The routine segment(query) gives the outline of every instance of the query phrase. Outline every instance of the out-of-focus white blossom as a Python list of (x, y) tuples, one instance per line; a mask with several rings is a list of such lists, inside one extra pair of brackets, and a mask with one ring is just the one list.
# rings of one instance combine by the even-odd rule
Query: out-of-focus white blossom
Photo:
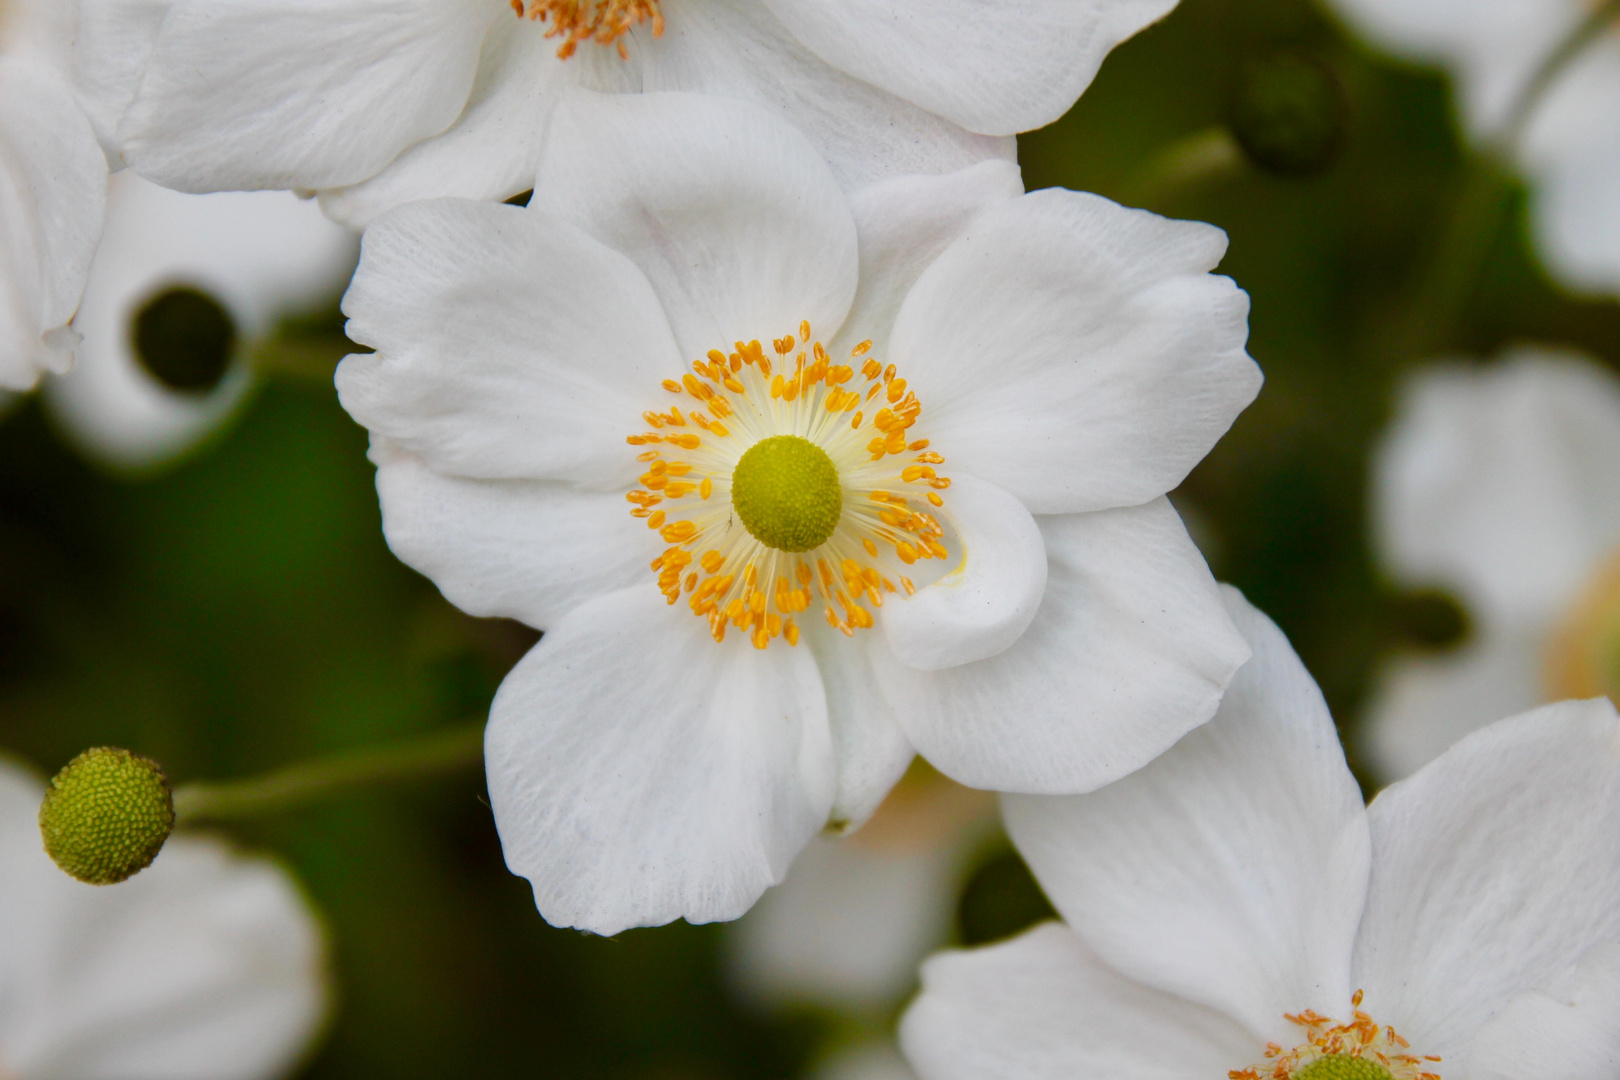
[[(81, 337), (73, 370), (46, 382), (46, 402), (59, 428), (87, 455), (117, 470), (143, 471), (172, 460), (224, 423), (256, 383), (246, 357), (283, 316), (307, 311), (338, 296), (359, 252), (357, 237), (323, 216), (316, 205), (286, 192), (236, 192), (197, 196), (162, 189), (125, 170), (112, 178), (106, 227), (73, 328)], [(136, 358), (135, 319), (148, 304), (175, 289), (193, 290), (218, 304), (233, 331), (233, 343), (217, 384), (177, 390), (157, 379)]]
[(24, 770), (0, 760), (0, 1074), (11, 1080), (265, 1080), (285, 1074), (307, 1050), (329, 1007), (323, 931), (290, 876), (267, 860), (240, 856), (215, 838), (181, 835), (173, 836), (149, 869), (125, 883), (102, 887), (83, 884), (65, 875), (43, 851), (37, 817), (45, 785)]
[[(1620, 127), (1613, 120), (1620, 112), (1620, 26), (1619, 22), (1574, 57), (1551, 84), (1530, 116), (1516, 150), (1532, 182), (1531, 209), (1540, 251), (1553, 272), (1575, 288), (1620, 295)], [(1454, 73), (1465, 126), (1476, 140), (1497, 138), (1539, 68), (1597, 7), (1595, 0), (1333, 0), (1336, 7), (1376, 43), (1400, 55), (1444, 64)]]
[(75, 0), (0, 0), (0, 392), (30, 390), (44, 371), (64, 371), (70, 366), (75, 335), (67, 326), (77, 306), (101, 228), (106, 199), (107, 163), (69, 80), (69, 56), (77, 11)]
[(1398, 656), (1376, 683), (1364, 728), (1370, 763), (1387, 780), (1407, 775), (1477, 728), (1545, 701), (1620, 693), (1620, 450), (1620, 379), (1586, 357), (1524, 348), (1488, 365), (1436, 364), (1417, 370), (1400, 392), (1395, 420), (1373, 460), (1372, 504), (1379, 557), (1387, 573), (1406, 587), (1441, 587), (1453, 593), (1465, 607), (1472, 633), (1453, 654)]

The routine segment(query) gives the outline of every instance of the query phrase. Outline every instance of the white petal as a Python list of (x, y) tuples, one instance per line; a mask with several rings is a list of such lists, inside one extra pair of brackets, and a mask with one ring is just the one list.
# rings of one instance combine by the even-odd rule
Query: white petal
[(1435, 365), (1416, 374), (1403, 390), (1396, 419), (1375, 460), (1375, 521), (1382, 556), (1400, 580), (1415, 584), (1443, 584), (1458, 591), (1481, 619), (1510, 628), (1556, 618), (1607, 553), (1620, 541), (1620, 475), (1612, 466), (1620, 456), (1620, 380), (1585, 357), (1527, 349), (1485, 369)]
[(849, 311), (858, 273), (856, 234), (848, 203), (816, 151), (796, 132), (760, 108), (738, 102), (682, 94), (598, 95), (575, 91), (557, 109), (534, 200), (629, 257), (646, 274), (662, 302), (684, 360), (736, 342), (797, 335), (800, 322), (808, 320), (819, 340), (831, 339)]
[(683, 917), (694, 923), (738, 918), (771, 885), (783, 880), (791, 861), (824, 824), (834, 795), (835, 773), (822, 689), (810, 652), (781, 644), (762, 651), (735, 637), (717, 646), (703, 623), (684, 610), (669, 609), (651, 584), (597, 598), (565, 616), (509, 675), (495, 698), (485, 742), (489, 789), (508, 867), (531, 881), (540, 913), (551, 923), (606, 934)]
[(1555, 1076), (1563, 1080), (1610, 1080), (1620, 1073), (1620, 943), (1610, 943), (1588, 952), (1570, 983), (1555, 994), (1533, 989), (1516, 997), (1481, 1030), (1470, 1053), (1470, 1080), (1520, 1080), (1527, 1076)]
[(204, 393), (176, 392), (152, 377), (137, 361), (132, 344), (133, 318), (147, 302), (175, 284), (196, 288), (214, 298), (228, 312), (237, 334), (238, 360), (244, 359), (282, 316), (310, 310), (336, 297), (353, 268), (359, 242), (346, 230), (325, 218), (316, 206), (287, 192), (241, 192), (194, 196), (163, 189), (126, 170), (111, 178), (107, 227), (73, 325), (81, 336), (73, 371), (47, 381), (44, 397), (55, 421), (74, 443), (100, 463), (122, 471), (146, 470), (172, 460), (218, 428), (236, 411), (255, 383), (245, 363), (235, 364), (218, 387)]
[(106, 162), (86, 118), (79, 110), (68, 87), (55, 72), (31, 61), (8, 59), (0, 64), (0, 389), (29, 390), (43, 370), (66, 370), (72, 338), (64, 330), (79, 302), (102, 225), (106, 199)]
[(872, 848), (858, 837), (814, 839), (796, 860), (786, 880), (774, 888), (736, 926), (730, 944), (735, 975), (750, 994), (771, 1002), (805, 1000), (861, 1009), (884, 1009), (913, 986), (918, 965), (927, 953), (943, 945), (949, 935), (964, 854), (957, 845), (901, 851)]
[(891, 353), (923, 404), (926, 433), (952, 464), (1019, 495), (1034, 513), (1069, 513), (1140, 504), (1175, 488), (1258, 392), (1261, 375), (1244, 351), (1249, 298), (1228, 279), (1208, 274), (1225, 252), (1225, 234), (1207, 225), (1171, 221), (1082, 193), (1045, 189), (993, 208), (923, 274), (898, 315)]
[(542, 630), (550, 627), (569, 611), (594, 597), (638, 584), (654, 589), (654, 579), (647, 566), (665, 547), (630, 513), (622, 494), (586, 491), (558, 482), (473, 480), (439, 474), (405, 451), (374, 453), (380, 462), (377, 478), (385, 537), (397, 557), (432, 580), (453, 604), (476, 617), (512, 617)]
[(322, 207), (339, 220), (359, 228), (390, 208), (409, 201), (445, 196), (498, 201), (533, 187), (552, 112), (566, 87), (578, 85), (600, 90), (637, 91), (641, 85), (634, 63), (621, 60), (613, 49), (583, 48), (566, 60), (557, 58), (558, 39), (544, 36), (549, 25), (502, 14), (484, 41), (476, 78), (463, 112), (449, 128), (406, 149), (377, 175), (354, 186), (322, 192)]
[(1544, 702), (1541, 675), (1545, 642), (1540, 632), (1491, 632), (1488, 628), (1482, 637), (1449, 656), (1397, 656), (1378, 674), (1359, 734), (1366, 759), (1378, 778), (1385, 783), (1409, 776), (1465, 736), (1503, 718), (1525, 711)]
[(164, 19), (175, 0), (77, 0), (77, 16), (72, 43), (73, 79), (78, 98), (110, 162), (121, 164), (116, 135), (118, 124), (134, 97)]
[(378, 352), (348, 357), (338, 369), (337, 384), (342, 405), (362, 424), (397, 441), (440, 471), (482, 478), (550, 478), (609, 488), (630, 483), (638, 470), (624, 438), (646, 428), (640, 414), (669, 395), (657, 387), (683, 368), (649, 283), (629, 261), (572, 227), (538, 210), (457, 200), (436, 200), (399, 207), (367, 229), (359, 268), (344, 300), (350, 338)]
[(1366, 1009), (1410, 1040), (1416, 1052), (1443, 1056), (1446, 1072), (1469, 1077), (1468, 1048), (1483, 1024), (1521, 991), (1545, 987), (1572, 968), (1589, 948), (1620, 936), (1620, 730), (1612, 704), (1602, 701), (1560, 703), (1493, 725), (1460, 743), (1410, 778), (1383, 791), (1369, 808), (1374, 855), (1367, 905), (1357, 943), (1356, 979), (1366, 991)]
[(903, 774), (916, 754), (876, 676), (876, 666), (894, 663), (878, 637), (861, 633), (850, 639), (818, 622), (803, 627), (803, 641), (815, 656), (826, 693), (828, 716), (838, 768), (838, 788), (827, 826), (837, 832), (847, 832), (860, 827), (876, 809)]
[(492, 21), (511, 10), (495, 0), (352, 0), (338, 5), (319, 0), (180, 0), (171, 6), (152, 45), (139, 88), (116, 133), (126, 161), (141, 174), (168, 187), (195, 192), (249, 188), (319, 188), (354, 183), (373, 175), (409, 145), (445, 129), (460, 113), (472, 86), (481, 43)]
[(842, 356), (863, 340), (871, 340), (875, 356), (888, 356), (892, 326), (905, 298), (922, 273), (985, 212), (1024, 193), (1017, 164), (995, 159), (942, 176), (909, 176), (893, 178), (854, 190), (849, 197), (859, 237), (860, 281), (852, 309), (838, 340), (829, 343), (833, 355)]
[(1048, 560), (1039, 525), (1016, 498), (991, 484), (960, 473), (955, 475), (944, 513), (952, 525), (961, 549), (960, 561), (949, 573), (909, 597), (897, 594), (881, 610), (882, 627), (893, 655), (904, 664), (923, 671), (938, 671), (993, 657), (1014, 644), (1035, 618), (1047, 586)]
[(981, 0), (763, 0), (803, 43), (832, 65), (980, 133), (1007, 135), (1042, 127), (1062, 117), (1090, 83), (1110, 49), (1173, 10), (1176, 0), (1002, 0), (988, 5)]
[(1348, 1015), (1351, 952), (1367, 883), (1370, 838), (1360, 792), (1345, 763), (1331, 717), (1316, 685), (1278, 629), (1230, 587), (1226, 602), (1255, 654), (1234, 678), (1215, 718), (1138, 772), (1092, 794), (1066, 797), (1003, 796), (1004, 816), (1012, 838), (1067, 923), (1107, 962), (1133, 979), (1224, 1012), (1245, 1024), (1259, 1039), (1286, 1042), (1292, 1030), (1282, 1017), (1309, 1007), (1332, 1017)]
[(1015, 645), (995, 657), (941, 672), (921, 673), (893, 663), (877, 670), (913, 744), (935, 767), (963, 784), (995, 790), (1049, 794), (1087, 792), (1140, 768), (1215, 713), (1221, 694), (1250, 651), (1224, 609), (1215, 583), (1168, 502), (1162, 499), (1138, 508), (1039, 519), (1050, 562), (1046, 592), (1033, 623)]
[(289, 876), (268, 860), (236, 856), (214, 838), (173, 836), (151, 868), (118, 887), (99, 889), (72, 881), (41, 850), (36, 820), (42, 787), (7, 765), (0, 795), (0, 853), (8, 872), (0, 878), (0, 960), (7, 974), (6, 1007), (0, 1011), (0, 1058), (8, 1074), (54, 1080), (117, 1080), (130, 1077), (163, 1077), (178, 1080), (255, 1080), (284, 1072), (316, 1033), (328, 1004), (324, 944), (318, 923)]
[(849, 189), (885, 178), (951, 172), (991, 158), (1014, 162), (1017, 148), (1012, 137), (978, 135), (860, 79), (835, 70), (803, 46), (759, 0), (705, 0), (701, 3), (665, 4), (666, 32), (661, 39), (640, 38), (631, 55), (643, 65), (645, 91), (688, 91), (753, 102), (768, 109), (802, 133), (823, 156), (840, 184)]
[(944, 953), (929, 960), (922, 968), (923, 991), (903, 1017), (900, 1030), (902, 1047), (922, 1080), (1058, 1080), (1128, 1076), (1129, 1080), (1206, 1080), (1251, 1063), (1261, 1050), (1236, 1024), (1221, 1015), (1130, 980), (1101, 962), (1069, 928), (1050, 922), (1004, 944), (972, 951)]

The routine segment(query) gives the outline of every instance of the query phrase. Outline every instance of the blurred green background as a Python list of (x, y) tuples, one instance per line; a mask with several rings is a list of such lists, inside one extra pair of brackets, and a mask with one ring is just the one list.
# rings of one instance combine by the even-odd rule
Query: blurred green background
[[(1454, 326), (1414, 328), (1413, 305), (1467, 164), (1442, 76), (1367, 53), (1314, 5), (1297, 0), (1184, 0), (1173, 16), (1116, 51), (1080, 104), (1061, 122), (1020, 141), (1027, 186), (1065, 185), (1224, 227), (1232, 241), (1223, 269), (1252, 295), (1251, 350), (1268, 377), (1261, 397), (1177, 494), (1216, 570), (1280, 622), (1321, 684), (1355, 754), (1353, 722), (1376, 660), (1395, 645), (1447, 644), (1444, 602), (1399, 594), (1381, 581), (1369, 554), (1364, 505), (1367, 457), (1403, 368), (1430, 351), (1485, 357), (1515, 339), (1569, 344), (1620, 362), (1620, 305), (1572, 299), (1550, 284), (1530, 252), (1519, 189)], [(0, 743), (51, 772), (88, 744), (121, 744), (161, 760), (177, 780), (239, 776), (311, 755), (422, 731), (483, 713), (502, 674), (534, 639), (523, 627), (464, 618), (390, 555), (382, 540), (364, 433), (340, 410), (327, 376), (345, 349), (335, 309), (329, 318), (286, 328), (280, 345), (318, 377), (273, 376), (235, 424), (184, 463), (155, 478), (133, 482), (102, 475), (61, 446), (32, 401), (0, 421)], [(429, 782), (360, 792), (233, 831), (245, 844), (277, 853), (296, 870), (332, 927), (340, 1001), (333, 1029), (308, 1066), (307, 1077), (435, 1078), (475, 1074), (651, 1080), (795, 1076), (812, 1058), (834, 1021), (811, 1012), (765, 1015), (733, 999), (719, 968), (720, 928), (679, 925), (602, 940), (544, 925), (523, 882), (507, 874), (477, 774)], [(1246, 163), (1168, 180), (1162, 165), (1232, 114), (1232, 94), (1247, 66), (1280, 50), (1328, 68), (1343, 91), (1345, 127), (1328, 168), (1312, 176), (1273, 175)], [(959, 903), (960, 940), (987, 941), (1038, 919), (1045, 906), (1016, 857), (1000, 843), (987, 848)]]

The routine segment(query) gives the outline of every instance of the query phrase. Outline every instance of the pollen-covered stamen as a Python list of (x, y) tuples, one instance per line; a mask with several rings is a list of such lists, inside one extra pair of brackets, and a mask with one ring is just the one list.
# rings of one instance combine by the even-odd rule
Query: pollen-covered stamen
[(1353, 1019), (1344, 1025), (1308, 1010), (1297, 1015), (1285, 1014), (1287, 1020), (1302, 1029), (1307, 1041), (1289, 1051), (1273, 1043), (1266, 1048), (1264, 1063), (1229, 1071), (1229, 1080), (1442, 1080), (1439, 1074), (1428, 1070), (1442, 1059), (1436, 1056), (1420, 1056), (1410, 1053), (1409, 1043), (1391, 1027), (1381, 1026), (1359, 1008), (1364, 995), (1358, 990), (1352, 998)]
[(680, 380), (664, 379), (663, 389), (686, 400), (663, 411), (649, 410), (642, 415), (651, 430), (627, 437), (633, 446), (656, 446), (638, 455), (647, 468), (639, 488), (628, 493), (632, 516), (644, 519), (670, 546), (650, 565), (669, 604), (685, 596), (691, 611), (707, 620), (715, 640), (724, 640), (728, 625), (747, 633), (759, 649), (779, 636), (796, 645), (800, 632), (793, 619), (818, 601), (829, 625), (848, 635), (871, 626), (886, 594), (915, 591), (906, 569), (920, 561), (948, 559), (944, 529), (933, 515), (951, 481), (935, 472), (944, 459), (923, 440), (910, 438), (922, 406), (895, 369), (869, 357), (870, 341), (855, 347), (848, 364), (834, 364), (803, 322), (798, 333), (774, 340), (769, 357), (760, 342), (737, 342), (733, 353), (713, 350)]
[(509, 0), (518, 17), (551, 24), (545, 36), (563, 38), (556, 55), (564, 60), (573, 55), (581, 42), (592, 41), (605, 45), (615, 45), (621, 58), (628, 58), (628, 51), (622, 38), (638, 25), (650, 21), (654, 37), (661, 36), (664, 30), (664, 22), (660, 9), (660, 0)]

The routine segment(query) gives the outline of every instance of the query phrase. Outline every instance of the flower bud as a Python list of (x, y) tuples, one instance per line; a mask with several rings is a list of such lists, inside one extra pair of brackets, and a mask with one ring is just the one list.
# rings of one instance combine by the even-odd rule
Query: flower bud
[(1297, 50), (1275, 50), (1251, 56), (1240, 68), (1233, 83), (1227, 120), (1235, 138), (1253, 163), (1266, 171), (1291, 176), (1304, 176), (1321, 172), (1330, 164), (1342, 146), (1348, 121), (1348, 107), (1340, 80), (1324, 62)]
[(122, 882), (151, 864), (171, 832), (175, 818), (172, 791), (158, 763), (122, 749), (101, 747), (87, 750), (68, 763), (50, 782), (38, 816), (45, 850), (62, 870), (78, 880), (95, 886)]
[(194, 287), (176, 286), (164, 290), (146, 302), (134, 315), (131, 338), (135, 355), (146, 371), (174, 391), (204, 393), (219, 385), (234, 358), (237, 335), (233, 317), (215, 297)]

